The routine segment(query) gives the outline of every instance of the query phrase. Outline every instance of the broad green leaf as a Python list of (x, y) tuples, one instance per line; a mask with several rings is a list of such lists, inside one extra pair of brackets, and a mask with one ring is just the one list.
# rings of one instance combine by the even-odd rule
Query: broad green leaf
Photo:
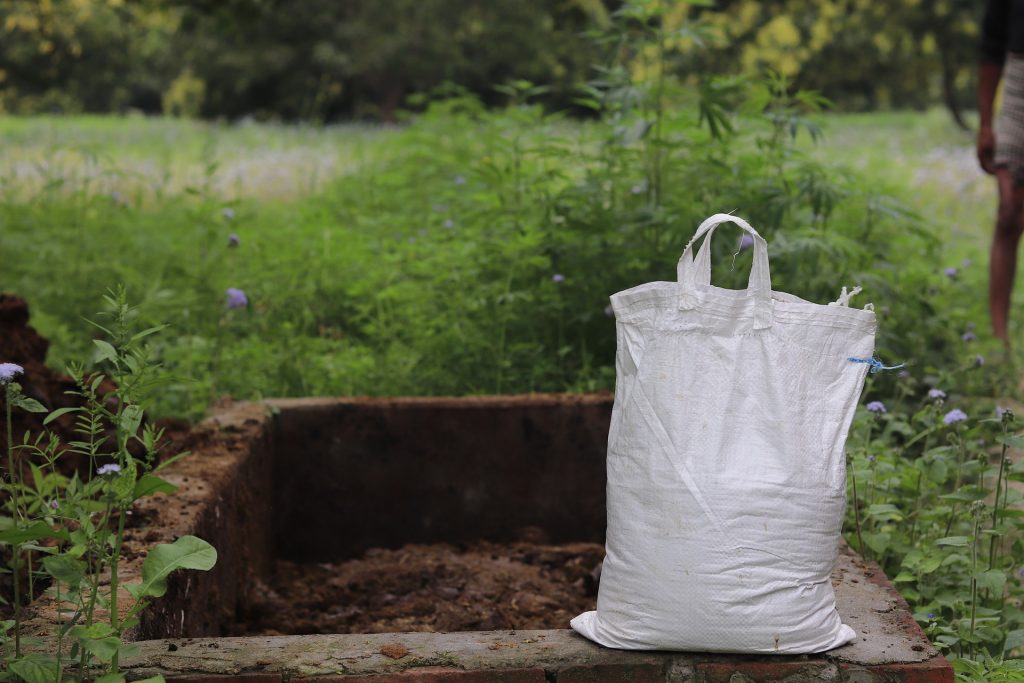
[(76, 412), (81, 409), (78, 407), (65, 407), (52, 411), (43, 421), (44, 426), (66, 414)]
[(98, 354), (98, 360), (107, 360), (116, 363), (118, 355), (116, 349), (109, 343), (103, 340), (97, 339), (92, 340), (99, 351)]
[(126, 405), (120, 416), (119, 425), (123, 433), (127, 434), (131, 436), (135, 436), (143, 418), (144, 412), (141, 406), (137, 405)]
[(10, 528), (0, 531), (0, 543), (3, 543), (16, 545), (44, 538), (64, 538), (67, 536), (66, 532), (55, 530), (44, 522), (38, 521), (26, 527), (18, 528)]
[(87, 626), (79, 626), (71, 629), (70, 634), (74, 637), (84, 639), (99, 639), (114, 635), (115, 629), (108, 623), (104, 622), (100, 622)]
[(883, 554), (888, 548), (891, 541), (891, 535), (887, 533), (864, 533), (863, 536), (868, 547), (877, 554)]
[(972, 502), (985, 499), (989, 494), (988, 492), (966, 489), (966, 488), (958, 491), (940, 496), (943, 500), (950, 500), (962, 502)]
[(1006, 583), (1006, 576), (1001, 570), (993, 569), (977, 573), (975, 577), (979, 588), (989, 590), (996, 594), (1001, 594)]
[(59, 581), (69, 584), (74, 587), (79, 585), (84, 577), (86, 568), (85, 563), (67, 554), (62, 554), (43, 558), (42, 561), (44, 568), (50, 575)]
[(215, 564), (217, 559), (217, 552), (209, 543), (195, 536), (187, 535), (179, 538), (171, 544), (160, 544), (152, 549), (143, 563), (142, 572), (143, 577), (141, 582), (127, 585), (126, 589), (137, 599), (145, 597), (161, 597), (167, 590), (167, 575), (178, 569), (210, 570)]
[(37, 413), (47, 412), (47, 408), (34, 399), (22, 396), (16, 396), (12, 402), (13, 405), (19, 407), (28, 412)]
[(932, 556), (923, 560), (918, 569), (922, 574), (927, 574), (935, 571), (941, 564), (943, 558)]
[(83, 648), (102, 662), (109, 663), (117, 653), (121, 644), (120, 639), (115, 636), (110, 636), (97, 639), (83, 638), (79, 638), (79, 642)]
[(998, 443), (1006, 445), (1011, 448), (1018, 449), (1024, 449), (1024, 436), (1016, 435), (1001, 435), (995, 438)]
[(903, 514), (895, 505), (889, 504), (875, 504), (868, 507), (866, 511), (866, 515), (884, 520), (899, 520), (903, 518)]
[(58, 672), (55, 657), (39, 653), (29, 653), (10, 663), (9, 669), (27, 683), (54, 683), (57, 679)]
[(144, 330), (136, 334), (131, 337), (131, 342), (135, 342), (148, 336), (159, 332), (170, 326), (167, 324), (162, 324)]
[(940, 546), (945, 546), (964, 547), (969, 545), (970, 539), (966, 536), (951, 536), (949, 537), (941, 538), (936, 541), (936, 544)]
[(137, 500), (140, 498), (160, 492), (165, 493), (172, 493), (179, 487), (153, 474), (144, 474), (136, 483), (133, 493), (133, 500)]

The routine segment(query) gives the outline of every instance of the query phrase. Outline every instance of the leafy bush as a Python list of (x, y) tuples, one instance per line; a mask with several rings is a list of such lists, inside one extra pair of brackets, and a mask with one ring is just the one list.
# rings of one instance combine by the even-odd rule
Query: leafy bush
[[(162, 431), (142, 423), (148, 396), (154, 387), (156, 368), (145, 341), (162, 327), (139, 330), (132, 325), (136, 315), (121, 290), (107, 297), (109, 327), (98, 325), (105, 338), (93, 340), (101, 364), (109, 368), (117, 386), (111, 392), (99, 393), (106, 376), (75, 366), (70, 369), (82, 406), (57, 409), (46, 417), (44, 425), (66, 414), (74, 414), (77, 440), (64, 443), (54, 434), (25, 435), (23, 443), (15, 444), (11, 428), (13, 409), (47, 413), (46, 407), (23, 394), (16, 380), (24, 369), (12, 363), (0, 363), (0, 387), (6, 420), (5, 471), (0, 496), (5, 515), (0, 516), (0, 543), (10, 549), (9, 569), (13, 580), (13, 619), (0, 622), (0, 658), (6, 671), (29, 683), (61, 682), (74, 667), (77, 682), (92, 678), (108, 683), (124, 683), (118, 659), (131, 649), (122, 639), (125, 631), (138, 623), (138, 615), (152, 599), (165, 595), (168, 575), (178, 569), (210, 570), (216, 562), (217, 551), (202, 539), (187, 535), (152, 548), (143, 562), (140, 582), (122, 585), (119, 576), (127, 513), (136, 501), (151, 494), (172, 492), (177, 488), (154, 473), (178, 458), (156, 461)], [(66, 618), (51, 641), (52, 651), (40, 648), (43, 639), (22, 637), (23, 607), (40, 593), (37, 589), (44, 579)], [(74, 458), (86, 464), (85, 476), (60, 461)], [(133, 599), (131, 606), (119, 608), (119, 588), (124, 588)], [(107, 673), (94, 678), (92, 667), (97, 664)], [(162, 683), (162, 676), (155, 676), (148, 683)], [(113, 441), (105, 432), (112, 427)]]

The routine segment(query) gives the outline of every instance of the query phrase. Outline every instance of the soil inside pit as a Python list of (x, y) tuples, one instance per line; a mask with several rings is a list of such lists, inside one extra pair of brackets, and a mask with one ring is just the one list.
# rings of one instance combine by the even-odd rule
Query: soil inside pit
[(278, 559), (268, 585), (260, 585), (250, 597), (249, 608), (233, 635), (257, 635), (406, 632), (411, 631), (441, 632), (487, 630), (568, 628), (569, 620), (582, 612), (595, 609), (597, 588), (604, 551), (603, 545), (591, 543), (552, 545), (523, 542), (500, 544), (483, 542), (461, 547), (446, 544), (408, 545), (396, 550), (371, 549), (361, 558), (335, 563), (296, 563)]

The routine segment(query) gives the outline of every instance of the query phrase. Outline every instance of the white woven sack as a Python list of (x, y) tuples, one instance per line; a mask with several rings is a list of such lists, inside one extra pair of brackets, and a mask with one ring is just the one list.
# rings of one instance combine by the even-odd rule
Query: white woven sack
[[(766, 241), (746, 222), (732, 215), (716, 214), (701, 224), (678, 263), (678, 283), (655, 281), (611, 296), (617, 323), (617, 378), (607, 457), (607, 538), (597, 608), (573, 618), (571, 627), (587, 638), (613, 648), (792, 654), (821, 652), (850, 642), (856, 634), (840, 620), (830, 579), (837, 552), (845, 506), (845, 442), (869, 365), (848, 360), (873, 356), (875, 313), (850, 308), (845, 290), (839, 301), (825, 307), (771, 289)], [(725, 290), (710, 285), (710, 241), (716, 226), (729, 220), (753, 236), (753, 266), (747, 290)], [(695, 259), (691, 256), (693, 242), (707, 235)]]

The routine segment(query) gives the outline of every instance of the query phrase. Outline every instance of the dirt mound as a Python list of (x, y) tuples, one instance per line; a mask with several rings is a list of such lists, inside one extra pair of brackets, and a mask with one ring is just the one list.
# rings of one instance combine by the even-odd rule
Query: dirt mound
[[(82, 405), (82, 400), (67, 393), (77, 388), (71, 377), (50, 369), (45, 363), (49, 342), (28, 324), (30, 317), (28, 302), (11, 293), (0, 293), (0, 363), (14, 363), (24, 368), (24, 374), (16, 378), (25, 395), (38, 401), (49, 410)], [(21, 443), (27, 430), (33, 437), (44, 429), (43, 423), (46, 413), (31, 413), (15, 408), (12, 413), (12, 431), (15, 444)], [(74, 430), (75, 415), (65, 415), (45, 427), (58, 435), (64, 444), (81, 438)], [(189, 429), (188, 423), (180, 420), (157, 421), (157, 425), (167, 429), (166, 443), (181, 438)], [(61, 462), (61, 469), (67, 474), (76, 469), (81, 473), (84, 465), (68, 454)], [(116, 390), (116, 385), (109, 379), (105, 379), (98, 388), (98, 394), (104, 395)], [(5, 447), (7, 438), (5, 421), (0, 418), (0, 448)], [(106, 434), (109, 444), (114, 443), (114, 435), (112, 429)], [(0, 395), (0, 415), (4, 409), (2, 393)]]
[(277, 560), (271, 582), (250, 596), (250, 612), (238, 627), (237, 635), (253, 635), (421, 631), (434, 632), (485, 630), (567, 628), (570, 618), (594, 608), (604, 546), (591, 543), (546, 545), (524, 542), (505, 544), (482, 542), (460, 548), (449, 544), (407, 545), (398, 550), (370, 549), (362, 558), (336, 563), (299, 563)]
[[(24, 374), (16, 378), (25, 395), (38, 401), (51, 410), (80, 404), (75, 397), (65, 394), (76, 387), (71, 378), (50, 369), (45, 364), (49, 342), (28, 325), (30, 315), (27, 301), (12, 294), (0, 293), (0, 361), (18, 364), (24, 368)], [(42, 430), (45, 414), (32, 414), (15, 408), (12, 415), (12, 430), (15, 443), (20, 443), (26, 431), (36, 434)], [(66, 416), (48, 426), (66, 441), (76, 438), (73, 432), (73, 416)], [(0, 419), (0, 444), (6, 444), (6, 427)], [(113, 389), (113, 384), (107, 381), (100, 391), (109, 391)]]

